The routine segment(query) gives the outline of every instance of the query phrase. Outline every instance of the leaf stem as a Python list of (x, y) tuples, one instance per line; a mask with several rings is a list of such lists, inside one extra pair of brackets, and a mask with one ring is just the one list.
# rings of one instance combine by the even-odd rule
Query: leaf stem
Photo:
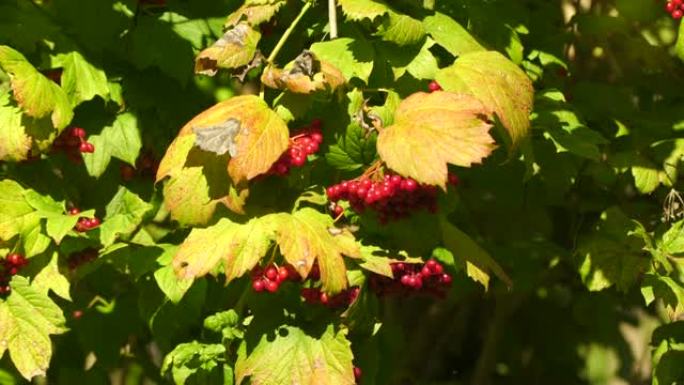
[(337, 38), (338, 36), (337, 13), (336, 4), (335, 0), (328, 0), (328, 14), (330, 29), (330, 39), (332, 40)]
[(312, 3), (307, 1), (302, 8), (297, 16), (291, 24), (283, 34), (273, 50), (267, 59), (267, 63), (270, 64), (272, 63), (281, 49), (300, 21), (309, 9)]

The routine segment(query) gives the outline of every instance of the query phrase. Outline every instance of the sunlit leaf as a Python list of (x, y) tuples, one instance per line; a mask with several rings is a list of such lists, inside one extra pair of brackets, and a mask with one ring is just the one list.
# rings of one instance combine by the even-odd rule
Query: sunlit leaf
[(467, 167), (480, 162), (492, 152), (494, 140), (489, 134), (490, 125), (484, 119), (485, 110), (482, 104), (471, 96), (444, 92), (432, 93), (416, 93), (401, 102), (395, 114), (394, 124), (382, 130), (378, 137), (377, 145), (379, 154), (389, 167), (400, 174), (413, 178), (418, 182), (440, 186), (445, 188), (447, 180), (447, 163)]

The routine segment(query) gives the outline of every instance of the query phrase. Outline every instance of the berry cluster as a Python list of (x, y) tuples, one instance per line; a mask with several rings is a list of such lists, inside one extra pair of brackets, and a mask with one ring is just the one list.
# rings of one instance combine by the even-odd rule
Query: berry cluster
[(63, 150), (69, 158), (71, 160), (77, 163), (81, 161), (80, 153), (93, 153), (95, 149), (94, 145), (86, 140), (86, 132), (83, 128), (75, 127), (69, 130), (66, 130), (53, 142), (53, 150)]
[(276, 161), (268, 172), (268, 174), (282, 176), (287, 175), (292, 167), (300, 167), (305, 164), (308, 156), (317, 153), (323, 141), (323, 136), (321, 131), (322, 121), (317, 118), (311, 122), (309, 126), (299, 129), (294, 136), (290, 138), (290, 144), (288, 150)]
[[(101, 223), (100, 219), (96, 218), (90, 218), (80, 217), (74, 229), (78, 232), (85, 232), (93, 229), (99, 226)], [(79, 215), (81, 211), (75, 207), (69, 210), (69, 215)]]
[(360, 292), (360, 288), (355, 286), (331, 296), (317, 288), (301, 288), (301, 295), (307, 304), (317, 304), (332, 308), (346, 307), (352, 304), (357, 299)]
[[(412, 212), (425, 209), (433, 213), (437, 211), (437, 196), (438, 190), (436, 186), (420, 184), (413, 179), (394, 174), (387, 174), (380, 180), (374, 181), (366, 177), (356, 180), (345, 181), (327, 188), (326, 193), (329, 200), (335, 203), (332, 207), (332, 211), (335, 216), (339, 216), (344, 211), (336, 203), (341, 200), (346, 200), (355, 212), (360, 213), (369, 208), (377, 212), (379, 221), (384, 224), (390, 220), (397, 220), (409, 216)], [(449, 184), (458, 184), (458, 179), (455, 175), (449, 174)]]
[(397, 295), (403, 295), (424, 292), (435, 295), (440, 297), (444, 295), (444, 289), (452, 284), (452, 276), (445, 272), (443, 266), (434, 259), (430, 259), (424, 264), (410, 264), (401, 262), (392, 264), (393, 279), (378, 275), (372, 275), (370, 281), (370, 287), (378, 296)]
[(89, 248), (71, 254), (68, 258), (68, 266), (71, 271), (75, 270), (82, 265), (92, 261), (96, 259), (98, 255), (98, 251), (95, 249)]
[(17, 253), (12, 253), (7, 255), (0, 265), (2, 267), (2, 271), (0, 271), (0, 296), (4, 296), (10, 294), (12, 288), (9, 286), (9, 282), (12, 276), (17, 275), (21, 268), (22, 268), (28, 264), (28, 260), (22, 255)]
[(430, 82), (428, 86), (429, 91), (432, 92), (441, 91), (442, 89), (442, 88), (439, 84), (439, 83), (433, 80), (433, 81)]
[(674, 19), (681, 19), (684, 15), (684, 1), (682, 0), (669, 0), (666, 4), (666, 11), (672, 15), (670, 16)]
[(282, 283), (288, 280), (295, 281), (299, 281), (299, 276), (294, 267), (288, 264), (278, 267), (274, 263), (264, 268), (257, 266), (251, 271), (252, 287), (255, 292), (261, 292), (266, 291), (272, 293), (276, 292)]

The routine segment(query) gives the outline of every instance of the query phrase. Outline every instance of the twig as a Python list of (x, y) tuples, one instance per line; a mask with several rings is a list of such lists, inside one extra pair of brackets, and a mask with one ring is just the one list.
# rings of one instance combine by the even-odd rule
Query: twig
[(330, 30), (330, 39), (332, 40), (338, 37), (337, 14), (336, 15), (337, 10), (336, 7), (335, 0), (328, 0), (328, 14)]
[(267, 64), (272, 64), (280, 50), (281, 50), (285, 43), (296, 27), (297, 25), (309, 9), (311, 6), (311, 2), (306, 2), (295, 19), (294, 20), (283, 34), (273, 50), (267, 59)]

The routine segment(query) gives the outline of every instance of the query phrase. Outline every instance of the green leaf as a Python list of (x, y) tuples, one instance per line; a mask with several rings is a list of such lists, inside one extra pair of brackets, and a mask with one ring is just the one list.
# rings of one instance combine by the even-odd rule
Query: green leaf
[(54, 252), (49, 262), (35, 277), (33, 281), (33, 287), (44, 295), (47, 295), (49, 290), (52, 290), (55, 294), (64, 299), (71, 301), (70, 290), (70, 283), (64, 275), (59, 270), (58, 262), (59, 258), (59, 254)]
[(429, 49), (434, 45), (434, 41), (428, 38), (422, 46), (408, 47), (398, 49), (391, 44), (379, 44), (378, 48), (388, 60), (393, 72), (395, 79), (398, 79), (407, 72), (417, 79), (423, 80), (428, 79), (433, 79), (439, 69), (437, 61)]
[(0, 68), (10, 75), (11, 84), (14, 98), (25, 113), (34, 118), (42, 118), (50, 115), (52, 124), (58, 133), (73, 119), (73, 112), (68, 97), (61, 88), (34, 68), (21, 53), (7, 46), (0, 46)]
[(328, 326), (319, 339), (313, 338), (300, 329), (292, 326), (282, 326), (275, 334), (275, 338), (263, 335), (256, 346), (248, 353), (246, 343), (242, 344), (238, 352), (238, 359), (235, 366), (236, 384), (240, 385), (249, 376), (251, 384), (268, 385), (303, 384), (350, 385), (355, 384), (352, 361), (353, 357), (349, 342), (342, 331), (335, 331), (333, 326)]
[(142, 222), (144, 216), (152, 209), (152, 205), (144, 201), (137, 195), (122, 186), (121, 186), (115, 195), (106, 207), (106, 214), (100, 228), (100, 239), (104, 247), (111, 246), (118, 237), (132, 234)]
[(398, 261), (385, 256), (387, 252), (381, 248), (376, 246), (364, 246), (361, 247), (361, 254), (360, 254), (362, 261), (359, 265), (364, 269), (383, 276), (391, 278), (394, 278), (393, 272), (390, 264)]
[(577, 252), (580, 262), (579, 271), (583, 281), (589, 290), (594, 291), (602, 290), (614, 285), (620, 290), (627, 291), (637, 280), (648, 265), (648, 260), (643, 254), (644, 241), (635, 234), (636, 226), (618, 207), (612, 207), (602, 213), (599, 221), (594, 227), (591, 233), (580, 238), (578, 242)]
[(328, 41), (315, 43), (309, 49), (320, 59), (329, 62), (341, 71), (344, 76), (348, 81), (355, 77), (367, 82), (373, 69), (374, 50), (372, 44), (362, 37), (355, 38), (355, 39), (343, 37)]
[(246, 23), (240, 23), (225, 32), (223, 36), (211, 46), (205, 49), (197, 56), (195, 64), (195, 72), (199, 74), (203, 74), (212, 76), (216, 74), (219, 68), (232, 69), (238, 68), (246, 65), (250, 63), (254, 57), (256, 52), (258, 43), (261, 37), (261, 33), (251, 27)]
[(83, 154), (84, 162), (89, 174), (92, 176), (98, 177), (103, 174), (110, 162), (112, 156), (134, 166), (142, 145), (141, 137), (137, 117), (130, 113), (124, 113), (117, 116), (112, 125), (104, 128), (99, 135), (93, 135), (88, 137), (88, 141), (92, 143), (95, 148), (95, 152), (90, 154)]
[(486, 291), (489, 286), (489, 281), (490, 271), (492, 272), (509, 287), (513, 285), (512, 281), (498, 263), (480, 246), (469, 236), (453, 225), (444, 217), (440, 217), (440, 224), (444, 246), (464, 265), (467, 275), (484, 286)]
[(368, 18), (368, 19), (372, 20), (379, 16), (385, 15), (390, 10), (387, 6), (379, 2), (371, 0), (339, 0), (338, 3), (347, 19), (356, 21)]
[(425, 37), (425, 30), (421, 22), (409, 16), (389, 10), (389, 17), (384, 20), (376, 35), (381, 36), (383, 40), (395, 43), (401, 46), (416, 44), (420, 42)]
[(347, 128), (345, 135), (339, 139), (337, 144), (330, 146), (329, 152), (325, 154), (327, 162), (332, 166), (340, 170), (351, 171), (358, 169), (370, 164), (375, 158), (376, 152), (375, 148), (376, 144), (377, 134), (373, 133), (367, 134), (357, 123), (352, 123)]
[(4, 240), (8, 240), (16, 235), (28, 232), (40, 225), (40, 217), (32, 206), (27, 201), (25, 195), (25, 190), (16, 182), (9, 179), (0, 181), (0, 205), (3, 209), (0, 212), (0, 239)]
[(567, 103), (563, 94), (557, 90), (545, 90), (540, 93), (536, 99), (534, 112), (531, 117), (533, 127), (544, 130), (544, 135), (553, 141), (558, 152), (569, 152), (579, 156), (594, 160), (599, 160), (601, 155), (599, 146), (609, 142), (599, 133), (587, 127), (571, 106)]
[(483, 103), (487, 109), (495, 113), (508, 132), (514, 144), (518, 143), (521, 139), (527, 135), (530, 125), (529, 117), (533, 104), (534, 93), (531, 81), (523, 71), (500, 53), (492, 51), (473, 52), (462, 55), (452, 66), (440, 70), (437, 74), (436, 79), (444, 90), (472, 95)]
[(683, 24), (680, 21), (680, 26), (675, 46), (675, 52), (677, 56), (678, 56), (680, 60), (684, 61), (684, 28), (680, 28)]
[(328, 293), (338, 293), (347, 287), (346, 269), (343, 256), (358, 258), (360, 252), (359, 247), (349, 230), (336, 228), (332, 217), (310, 208), (303, 208), (291, 214), (283, 213), (275, 215), (274, 220), (276, 228), (276, 240), (284, 257), (299, 273), (301, 277), (307, 277), (315, 261), (318, 262), (323, 290)]
[(464, 27), (450, 17), (438, 12), (433, 15), (427, 17), (423, 20), (423, 24), (427, 33), (431, 35), (435, 42), (444, 48), (454, 56), (461, 56), (471, 52), (484, 51), (485, 49)]
[(106, 75), (104, 71), (96, 67), (85, 59), (78, 51), (74, 51), (64, 55), (63, 62), (63, 72), (61, 80), (62, 87), (71, 101), (71, 105), (75, 106), (85, 101), (92, 100), (95, 96), (99, 96), (106, 100), (109, 95), (109, 88)]
[(490, 154), (494, 147), (494, 140), (488, 133), (491, 126), (481, 118), (485, 110), (481, 103), (468, 95), (443, 92), (424, 93), (420, 92), (410, 96), (402, 102), (395, 112), (394, 124), (383, 129), (378, 136), (377, 145), (378, 152), (389, 168), (402, 175), (415, 179), (417, 182), (440, 186), (446, 190), (448, 163), (470, 168), (473, 163), (479, 163)]
[(49, 364), (52, 353), (52, 345), (49, 335), (54, 334), (60, 334), (66, 332), (64, 316), (58, 306), (52, 302), (48, 296), (29, 284), (28, 279), (20, 276), (14, 276), (11, 282), (12, 292), (5, 301), (0, 302), (0, 342), (0, 346), (6, 347), (15, 366), (24, 378), (28, 379), (45, 374)]
[(203, 276), (213, 270), (220, 261), (224, 260), (224, 269), (226, 280), (230, 281), (241, 276), (252, 269), (267, 252), (275, 236), (275, 231), (272, 215), (258, 218), (254, 218), (245, 224), (238, 224), (224, 218), (212, 226), (202, 229), (194, 229), (181, 245), (174, 257), (173, 265), (179, 276), (184, 279), (191, 279)]
[(654, 298), (662, 300), (669, 315), (672, 320), (678, 319), (684, 312), (684, 286), (669, 277), (663, 276), (658, 276), (651, 274), (647, 274), (643, 280), (641, 289), (642, 293), (648, 305)]
[(27, 134), (27, 128), (22, 119), (22, 111), (17, 107), (10, 104), (9, 98), (9, 94), (0, 94), (0, 160), (17, 162), (26, 159), (31, 149), (32, 140)]
[[(68, 215), (55, 214), (46, 216), (46, 233), (54, 240), (56, 244), (60, 244), (62, 240), (76, 225), (79, 219), (80, 215)], [(81, 215), (88, 216), (85, 212)]]
[(662, 236), (658, 243), (658, 249), (668, 256), (678, 256), (684, 252), (684, 220), (680, 220), (672, 225)]
[(644, 166), (635, 166), (631, 168), (631, 172), (634, 178), (635, 186), (640, 193), (644, 194), (649, 194), (653, 192), (660, 184), (660, 171), (654, 167), (656, 166), (652, 164), (652, 167)]
[(161, 371), (166, 374), (170, 372), (176, 384), (185, 384), (191, 376), (198, 374), (198, 372), (202, 372), (206, 375), (214, 370), (218, 368), (220, 362), (224, 362), (225, 347), (221, 344), (205, 344), (194, 341), (193, 342), (180, 344), (173, 349), (170, 353), (165, 356), (162, 366)]

